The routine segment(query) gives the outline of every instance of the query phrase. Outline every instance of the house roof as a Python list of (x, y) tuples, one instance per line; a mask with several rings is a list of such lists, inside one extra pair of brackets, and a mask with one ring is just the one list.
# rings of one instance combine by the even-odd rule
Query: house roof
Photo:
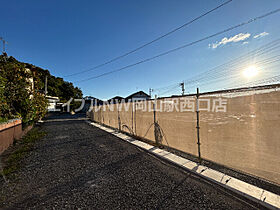
[(96, 100), (94, 99), (99, 100), (101, 99), (99, 99), (91, 96), (87, 96), (83, 98), (86, 100), (92, 100), (90, 99)]
[(132, 94), (126, 97), (126, 99), (132, 98), (133, 96), (138, 95), (149, 97), (151, 97), (143, 91), (139, 91), (137, 92)]
[(111, 100), (114, 99), (112, 100), (117, 99), (124, 99), (124, 98), (120, 96), (116, 96), (108, 100)]

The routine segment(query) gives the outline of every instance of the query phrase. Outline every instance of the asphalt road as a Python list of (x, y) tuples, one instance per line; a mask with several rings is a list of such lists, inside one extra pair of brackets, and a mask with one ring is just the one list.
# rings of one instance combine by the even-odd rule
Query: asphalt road
[(24, 159), (24, 166), (18, 173), (19, 178), (12, 188), (10, 184), (8, 189), (3, 189), (8, 195), (5, 202), (0, 206), (24, 209), (59, 209), (67, 208), (76, 209), (130, 209), (251, 209), (252, 207), (232, 196), (216, 186), (203, 181), (191, 174), (151, 155), (120, 139), (88, 124), (84, 120), (64, 115), (51, 118), (41, 126), (48, 132), (43, 140), (36, 143), (35, 148), (28, 157)]

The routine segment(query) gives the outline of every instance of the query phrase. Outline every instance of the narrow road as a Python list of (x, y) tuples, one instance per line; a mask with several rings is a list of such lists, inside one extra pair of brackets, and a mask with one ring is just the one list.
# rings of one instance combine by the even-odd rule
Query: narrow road
[(60, 209), (67, 208), (76, 209), (80, 208), (91, 209), (252, 209), (247, 204), (233, 197), (221, 190), (216, 186), (202, 181), (190, 174), (153, 156), (118, 138), (86, 123), (85, 120), (64, 115), (50, 118), (41, 126), (48, 133), (42, 140), (37, 142), (34, 149), (28, 157), (24, 159), (24, 166), (18, 173), (19, 178), (13, 192), (1, 206), (24, 209)]

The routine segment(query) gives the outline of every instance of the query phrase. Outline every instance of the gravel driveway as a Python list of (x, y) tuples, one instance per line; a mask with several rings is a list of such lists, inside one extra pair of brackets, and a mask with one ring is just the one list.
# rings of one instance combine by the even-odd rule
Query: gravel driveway
[(2, 189), (7, 198), (0, 206), (24, 209), (69, 209), (148, 209), (251, 209), (252, 207), (226, 193), (216, 186), (202, 181), (190, 174), (153, 156), (118, 138), (86, 123), (84, 119), (66, 115), (61, 115), (50, 118), (42, 125), (42, 129), (46, 130), (47, 134), (42, 140), (37, 142), (31, 154), (23, 160), (24, 165), (17, 174), (18, 180), (10, 186), (0, 183)]

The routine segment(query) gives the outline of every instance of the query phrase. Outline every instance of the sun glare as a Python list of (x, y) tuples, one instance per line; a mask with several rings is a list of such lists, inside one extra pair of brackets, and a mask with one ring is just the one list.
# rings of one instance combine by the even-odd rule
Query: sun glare
[(256, 66), (251, 66), (247, 67), (245, 70), (244, 68), (243, 75), (247, 78), (251, 78), (257, 75), (258, 74), (258, 70)]

